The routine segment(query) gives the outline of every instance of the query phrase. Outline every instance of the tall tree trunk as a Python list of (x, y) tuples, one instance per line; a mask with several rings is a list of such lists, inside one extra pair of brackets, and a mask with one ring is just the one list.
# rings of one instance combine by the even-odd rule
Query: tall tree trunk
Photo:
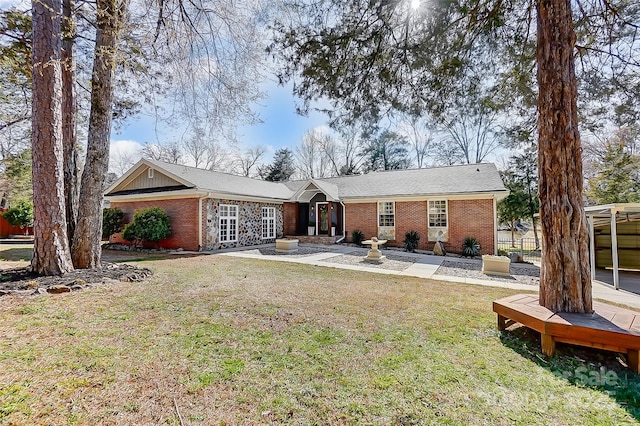
[(539, 95), (538, 102), (538, 156), (540, 203), (540, 220), (542, 232), (542, 256), (540, 286), (540, 304), (555, 312), (592, 312), (591, 282), (588, 252), (588, 236), (582, 196), (583, 182), (580, 138), (578, 128), (577, 99), (577, 83), (575, 75), (574, 53), (575, 37), (572, 20), (570, 0), (537, 0), (537, 55)]
[(62, 127), (62, 106), (61, 45), (60, 0), (43, 0), (33, 2), (32, 9), (33, 40), (32, 49), (33, 72), (32, 107), (32, 149), (34, 216), (34, 254), (31, 265), (35, 273), (47, 275), (59, 275), (73, 270), (67, 236), (64, 197)]
[(112, 118), (113, 80), (116, 63), (117, 44), (118, 34), (127, 1), (107, 0), (97, 0), (97, 30), (92, 79), (91, 102), (86, 160), (82, 178), (79, 200), (78, 219), (72, 246), (72, 257), (74, 266), (79, 268), (100, 269), (101, 265), (102, 210), (104, 182), (108, 169), (111, 124)]
[(62, 70), (63, 100), (62, 107), (63, 125), (64, 177), (65, 201), (67, 224), (67, 235), (70, 246), (72, 242), (77, 218), (78, 186), (77, 145), (77, 122), (76, 117), (77, 107), (76, 102), (74, 45), (75, 31), (73, 19), (73, 0), (62, 0)]

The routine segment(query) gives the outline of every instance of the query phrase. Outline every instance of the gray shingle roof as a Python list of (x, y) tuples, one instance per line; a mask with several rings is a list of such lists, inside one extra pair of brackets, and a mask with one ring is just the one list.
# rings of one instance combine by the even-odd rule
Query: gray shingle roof
[(157, 166), (159, 170), (165, 170), (191, 183), (198, 189), (213, 192), (240, 196), (270, 198), (275, 199), (288, 200), (295, 192), (282, 183), (271, 182), (213, 171), (206, 170), (188, 166), (173, 164), (152, 160), (147, 160), (151, 163)]
[(431, 168), (376, 172), (360, 175), (276, 183), (181, 165), (172, 164), (154, 160), (143, 160), (153, 165), (160, 171), (164, 170), (189, 183), (199, 190), (239, 196), (275, 199), (285, 201), (291, 199), (297, 191), (309, 182), (312, 181), (329, 196), (335, 199), (377, 198), (401, 196), (427, 196), (436, 195), (502, 192), (508, 193), (494, 164), (489, 163)]
[(373, 197), (389, 197), (396, 196), (453, 194), (495, 192), (507, 191), (506, 190), (495, 165), (490, 163), (463, 165), (433, 168), (375, 172), (369, 174), (322, 179), (319, 180), (335, 184), (338, 188), (341, 199)]

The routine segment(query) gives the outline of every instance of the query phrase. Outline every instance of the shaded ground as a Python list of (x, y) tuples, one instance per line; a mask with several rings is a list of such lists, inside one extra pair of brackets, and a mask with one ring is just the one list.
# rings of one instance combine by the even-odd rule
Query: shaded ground
[(101, 270), (78, 270), (59, 276), (40, 276), (32, 272), (27, 260), (30, 256), (31, 246), (3, 250), (3, 260), (0, 264), (0, 295), (17, 294), (22, 295), (52, 293), (64, 293), (98, 285), (111, 284), (115, 282), (137, 282), (142, 281), (149, 277), (152, 273), (150, 269), (117, 262), (130, 261), (138, 261), (141, 253), (122, 252), (107, 250), (103, 251), (103, 265)]

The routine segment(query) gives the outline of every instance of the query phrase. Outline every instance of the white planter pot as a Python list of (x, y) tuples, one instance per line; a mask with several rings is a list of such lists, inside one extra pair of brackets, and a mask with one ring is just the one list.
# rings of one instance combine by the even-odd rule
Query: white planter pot
[(308, 235), (311, 236), (315, 235), (315, 227), (308, 227)]
[(336, 227), (331, 227), (331, 236), (334, 237), (336, 232)]
[(482, 273), (495, 275), (510, 276), (510, 260), (508, 257), (504, 256), (482, 255)]
[(299, 240), (297, 239), (276, 239), (276, 252), (287, 253), (294, 252), (298, 250), (298, 246)]

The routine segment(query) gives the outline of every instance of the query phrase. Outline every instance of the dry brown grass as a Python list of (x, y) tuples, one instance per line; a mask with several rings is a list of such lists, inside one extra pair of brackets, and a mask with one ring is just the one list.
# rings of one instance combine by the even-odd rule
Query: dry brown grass
[(174, 399), (186, 424), (560, 424), (634, 424), (640, 404), (627, 396), (638, 387), (637, 377), (616, 369), (619, 380), (613, 397), (597, 386), (579, 386), (555, 373), (575, 370), (580, 365), (571, 351), (553, 361), (543, 359), (528, 334), (500, 339), (490, 303), (511, 291), (302, 265), (215, 256), (200, 256), (141, 262), (156, 274), (146, 283), (123, 283), (60, 296), (29, 298), (0, 298), (0, 424), (179, 424)]

